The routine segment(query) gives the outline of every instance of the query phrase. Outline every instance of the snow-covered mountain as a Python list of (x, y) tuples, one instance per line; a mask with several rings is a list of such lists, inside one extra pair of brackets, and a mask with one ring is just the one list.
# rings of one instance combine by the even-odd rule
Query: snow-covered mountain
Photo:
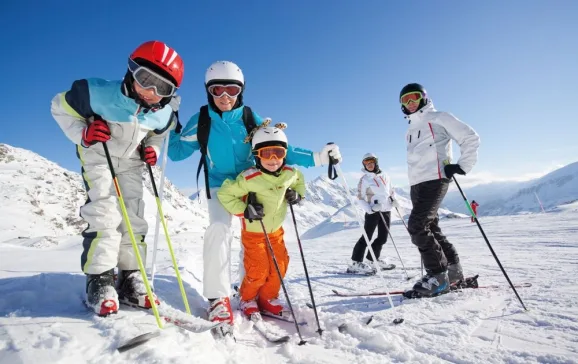
[[(536, 179), (522, 182), (499, 182), (475, 186), (464, 190), (469, 200), (476, 200), (480, 205), (478, 213), (482, 216), (487, 215), (506, 215), (522, 213), (536, 213), (541, 211), (538, 197), (546, 211), (561, 205), (570, 203), (578, 199), (578, 162), (575, 162)], [(463, 199), (458, 191), (450, 191), (444, 201), (443, 206), (454, 211), (467, 212)]]
[[(77, 235), (85, 228), (85, 224), (79, 216), (79, 208), (85, 203), (86, 195), (80, 174), (67, 170), (29, 150), (14, 147), (0, 143), (0, 217), (0, 231), (2, 231), (2, 241), (22, 238), (31, 239), (37, 243), (41, 236), (45, 240), (64, 235)], [(170, 231), (174, 233), (206, 227), (208, 220), (206, 211), (182, 194), (169, 180), (165, 178), (163, 209)], [(149, 224), (149, 231), (153, 232), (157, 211), (156, 204), (148, 171), (143, 168), (143, 178), (145, 187), (145, 216)], [(153, 168), (158, 188), (160, 172), (158, 168)]]

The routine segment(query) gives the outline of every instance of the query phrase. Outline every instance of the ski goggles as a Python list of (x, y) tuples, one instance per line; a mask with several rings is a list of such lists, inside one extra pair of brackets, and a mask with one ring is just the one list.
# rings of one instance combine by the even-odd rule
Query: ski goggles
[(270, 146), (268, 147), (264, 147), (259, 149), (255, 151), (256, 155), (261, 159), (268, 160), (276, 159), (280, 160), (285, 158), (288, 150), (283, 147), (279, 146)]
[(170, 81), (147, 68), (142, 66), (130, 59), (129, 60), (128, 67), (138, 85), (145, 89), (153, 89), (156, 95), (160, 97), (171, 97), (176, 91), (176, 86)]
[(230, 97), (237, 97), (242, 91), (242, 87), (238, 85), (234, 84), (229, 84), (225, 85), (219, 84), (215, 84), (208, 87), (208, 91), (212, 96), (217, 97), (221, 97), (225, 94), (226, 94)]
[(366, 166), (370, 164), (376, 164), (377, 162), (378, 161), (374, 158), (369, 158), (362, 161), (362, 162), (364, 166)]
[(423, 99), (423, 95), (421, 92), (417, 91), (413, 91), (405, 94), (401, 96), (400, 101), (402, 105), (407, 107), (411, 101), (412, 102), (418, 103)]

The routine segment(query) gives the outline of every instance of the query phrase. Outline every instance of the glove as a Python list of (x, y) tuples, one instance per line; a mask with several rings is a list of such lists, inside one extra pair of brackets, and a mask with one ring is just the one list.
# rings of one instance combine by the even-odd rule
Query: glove
[(261, 220), (264, 216), (263, 205), (258, 203), (251, 203), (253, 204), (248, 204), (244, 212), (244, 217), (250, 221), (251, 222), (254, 220)]
[(400, 206), (399, 202), (395, 199), (391, 197), (390, 198), (391, 203), (394, 208), (399, 208)]
[(169, 105), (175, 113), (179, 110), (180, 105), (181, 101), (181, 97), (178, 95), (174, 95), (169, 102)]
[(459, 165), (460, 164), (449, 164), (445, 165), (444, 170), (445, 174), (448, 179), (452, 179), (453, 175), (456, 174), (464, 175), (466, 174), (463, 170)]
[(89, 124), (86, 128), (85, 126), (82, 137), (82, 144), (85, 148), (93, 145), (99, 142), (104, 142), (109, 141), (111, 133), (109, 128), (106, 122), (102, 120), (98, 119)]
[(381, 203), (377, 202), (375, 202), (371, 207), (372, 211), (375, 212), (379, 212), (383, 210), (383, 207)]
[(156, 165), (157, 159), (157, 154), (155, 150), (152, 146), (149, 146), (145, 147), (141, 157), (143, 161), (152, 166)]
[(291, 189), (287, 189), (285, 194), (285, 198), (288, 204), (290, 205), (294, 205), (300, 202), (302, 198), (297, 192)]
[(315, 166), (328, 165), (331, 163), (330, 156), (333, 158), (333, 164), (341, 163), (342, 157), (339, 148), (336, 144), (328, 144), (323, 147), (322, 152), (314, 153), (314, 158)]
[(178, 114), (179, 109), (181, 101), (181, 97), (178, 95), (176, 95), (171, 98), (169, 105), (172, 109), (176, 117), (176, 123), (175, 132), (176, 134), (180, 134), (182, 129), (182, 125), (180, 122)]

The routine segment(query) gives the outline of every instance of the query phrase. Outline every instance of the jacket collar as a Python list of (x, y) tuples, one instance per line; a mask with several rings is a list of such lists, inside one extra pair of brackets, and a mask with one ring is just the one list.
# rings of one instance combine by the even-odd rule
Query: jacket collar
[(212, 120), (221, 120), (226, 123), (230, 123), (237, 122), (242, 119), (244, 106), (240, 106), (240, 107), (233, 109), (229, 111), (223, 112), (220, 114), (214, 111), (212, 107), (209, 107), (209, 115)]
[(430, 98), (427, 105), (426, 105), (421, 109), (414, 113), (410, 115), (406, 115), (404, 118), (408, 120), (408, 124), (413, 125), (421, 123), (424, 120), (428, 118), (428, 114), (432, 112), (435, 112), (436, 110), (431, 99)]

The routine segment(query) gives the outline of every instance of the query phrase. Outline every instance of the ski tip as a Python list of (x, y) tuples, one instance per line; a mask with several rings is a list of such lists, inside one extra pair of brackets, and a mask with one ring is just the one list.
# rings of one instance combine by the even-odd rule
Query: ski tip
[(151, 332), (140, 335), (130, 340), (124, 344), (118, 347), (117, 350), (120, 353), (122, 353), (139, 346), (144, 344), (150, 340), (156, 337), (160, 336), (160, 331), (154, 331), (156, 332)]
[(364, 323), (367, 325), (369, 325), (372, 321), (374, 316), (373, 315), (369, 317), (369, 319)]

